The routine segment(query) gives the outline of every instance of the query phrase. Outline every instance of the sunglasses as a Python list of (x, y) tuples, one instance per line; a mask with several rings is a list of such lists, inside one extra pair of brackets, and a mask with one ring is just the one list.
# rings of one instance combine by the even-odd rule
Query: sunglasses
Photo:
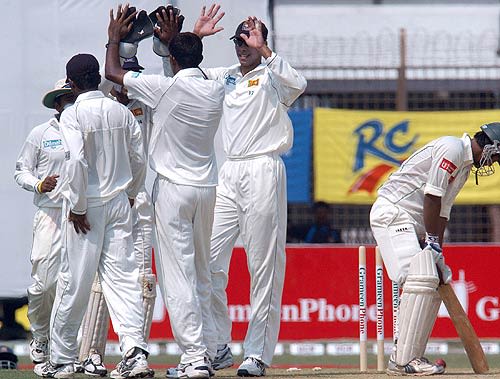
[(242, 46), (247, 46), (246, 42), (242, 39), (240, 38), (233, 38), (232, 41), (234, 42), (235, 46), (241, 47)]

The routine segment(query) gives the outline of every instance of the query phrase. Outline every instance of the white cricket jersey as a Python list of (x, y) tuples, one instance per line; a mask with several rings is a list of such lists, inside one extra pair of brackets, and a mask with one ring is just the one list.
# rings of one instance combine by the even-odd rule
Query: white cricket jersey
[(274, 53), (252, 71), (243, 76), (239, 64), (226, 68), (203, 69), (209, 78), (217, 80), (224, 84), (225, 94), (222, 124), (222, 136), (225, 153), (229, 159), (251, 157), (274, 152), (281, 154), (289, 150), (293, 143), (293, 128), (287, 113), (288, 108), (304, 91), (307, 84), (305, 78), (294, 69), (281, 57)]
[(217, 182), (217, 168), (213, 143), (214, 136), (217, 130), (222, 113), (222, 105), (224, 94), (224, 89), (222, 85), (215, 81), (205, 79), (202, 72), (196, 68), (182, 69), (172, 78), (161, 75), (145, 75), (135, 72), (129, 72), (123, 77), (124, 85), (128, 88), (128, 97), (136, 99), (152, 109), (153, 117), (153, 127), (149, 147), (149, 160), (151, 168), (156, 172), (175, 184), (199, 186), (215, 186)]
[(470, 137), (466, 133), (460, 138), (448, 136), (439, 138), (428, 143), (405, 160), (397, 171), (392, 174), (387, 181), (378, 191), (379, 196), (383, 197), (409, 212), (415, 220), (423, 225), (423, 213), (424, 195), (428, 194), (441, 197), (441, 209), (440, 216), (449, 219), (452, 206), (457, 195), (464, 185), (468, 178), (473, 164), (473, 158)]
[(138, 123), (140, 127), (143, 138), (143, 147), (145, 155), (148, 156), (148, 145), (150, 140), (151, 134), (151, 130), (152, 118), (151, 109), (139, 101), (132, 98), (129, 103), (125, 106), (131, 111)]
[(146, 170), (141, 130), (132, 113), (123, 105), (103, 95), (102, 91), (90, 91), (79, 95), (74, 105), (66, 109), (61, 116), (62, 133), (65, 146), (68, 178), (62, 195), (68, 199), (71, 210), (77, 214), (85, 214), (88, 207), (99, 206), (117, 196), (121, 191), (126, 190), (128, 197), (132, 199), (136, 196), (144, 182)]
[[(61, 185), (65, 176), (65, 157), (60, 128), (58, 121), (54, 117), (46, 123), (39, 125), (32, 129), (22, 147), (16, 163), (15, 179), (18, 184), (25, 189), (34, 192), (34, 204), (38, 207), (62, 207)], [(55, 175), (59, 175), (57, 186), (51, 192), (39, 193), (37, 189), (39, 182), (49, 175)]]

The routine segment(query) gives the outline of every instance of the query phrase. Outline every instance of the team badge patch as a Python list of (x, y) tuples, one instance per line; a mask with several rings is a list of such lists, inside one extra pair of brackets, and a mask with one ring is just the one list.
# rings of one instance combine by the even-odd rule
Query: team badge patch
[(226, 85), (236, 85), (236, 78), (229, 75), (225, 78), (226, 80)]
[(257, 86), (259, 85), (259, 79), (254, 79), (256, 80), (248, 80), (248, 87)]
[(143, 114), (143, 110), (140, 108), (136, 108), (131, 110), (132, 114), (137, 117), (138, 116), (142, 116)]
[(455, 164), (448, 160), (444, 158), (443, 158), (441, 162), (439, 167), (444, 170), (451, 174), (457, 169), (457, 166)]

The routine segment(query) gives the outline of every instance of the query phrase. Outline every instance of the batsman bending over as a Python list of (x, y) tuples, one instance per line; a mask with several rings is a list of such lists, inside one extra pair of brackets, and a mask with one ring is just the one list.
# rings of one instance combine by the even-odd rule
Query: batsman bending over
[(387, 371), (388, 375), (431, 375), (444, 373), (445, 366), (432, 363), (423, 356), (427, 342), (433, 327), (441, 301), (437, 291), (440, 282), (447, 283), (451, 281), (451, 271), (445, 263), (441, 247), (441, 243), (454, 200), (468, 178), (473, 166), (477, 181), (478, 176), (488, 176), (494, 173), (493, 163), (499, 162), (500, 152), (500, 123), (494, 122), (482, 126), (472, 139), (466, 133), (461, 138), (446, 136), (433, 140), (409, 157), (378, 191), (378, 198), (371, 209), (370, 220), (373, 233), (381, 252), (390, 279), (404, 285), (399, 310), (399, 320), (400, 330), (396, 340), (394, 351), (390, 358)]

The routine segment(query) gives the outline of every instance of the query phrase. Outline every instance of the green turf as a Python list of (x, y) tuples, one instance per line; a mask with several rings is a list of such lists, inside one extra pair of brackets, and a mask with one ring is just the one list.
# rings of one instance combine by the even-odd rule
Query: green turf
[[(384, 374), (375, 372), (376, 359), (375, 355), (369, 355), (369, 373), (360, 374), (358, 370), (359, 358), (355, 356), (336, 356), (300, 357), (286, 354), (281, 356), (276, 356), (273, 362), (274, 367), (268, 370), (268, 376), (275, 379), (284, 378), (303, 378), (314, 377), (326, 379), (331, 378), (339, 379), (360, 377), (366, 379), (374, 377), (388, 377)], [(469, 362), (465, 354), (449, 354), (444, 357), (447, 363), (446, 379), (459, 378), (463, 379), (485, 377), (473, 375)], [(164, 355), (160, 356), (150, 357), (149, 362), (154, 367), (158, 365), (163, 366), (156, 369), (156, 378), (165, 378), (165, 366), (173, 366), (177, 363), (178, 357)], [(29, 369), (17, 371), (11, 370), (0, 370), (0, 379), (33, 379), (38, 377)], [(488, 355), (487, 358), (490, 366), (491, 374), (486, 378), (500, 378), (500, 355)], [(236, 367), (218, 372), (215, 378), (236, 378)], [(106, 357), (106, 363), (109, 369), (113, 369), (113, 364), (119, 361), (119, 356)], [(300, 371), (289, 372), (282, 368), (273, 368), (287, 366), (301, 368)], [(20, 363), (25, 367), (29, 363), (27, 357), (20, 357)], [(77, 374), (75, 379), (89, 379), (87, 375)], [(318, 372), (311, 369), (315, 366), (322, 367)], [(236, 363), (241, 362), (241, 357), (235, 357)], [(429, 359), (434, 360), (439, 357), (430, 355)]]

